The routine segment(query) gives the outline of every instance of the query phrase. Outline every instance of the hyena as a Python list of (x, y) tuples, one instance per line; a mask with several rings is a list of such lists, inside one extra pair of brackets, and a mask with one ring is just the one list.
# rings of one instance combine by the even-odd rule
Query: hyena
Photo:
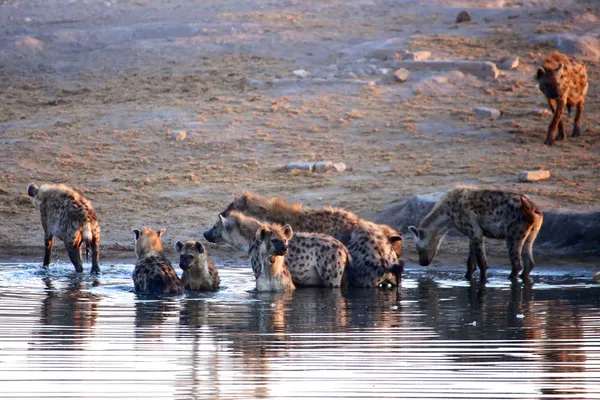
[(547, 98), (549, 106), (554, 115), (548, 130), (547, 137), (544, 143), (548, 145), (554, 145), (557, 128), (559, 133), (557, 139), (560, 140), (566, 139), (563, 118), (564, 108), (567, 107), (570, 114), (571, 107), (576, 106), (577, 108), (572, 136), (576, 137), (581, 135), (580, 121), (584, 108), (584, 103), (588, 88), (588, 82), (586, 68), (584, 64), (556, 51), (555, 51), (547, 57), (542, 66), (536, 71), (536, 78), (538, 82), (539, 88)]
[[(290, 271), (294, 284), (300, 286), (311, 286), (340, 287), (346, 283), (346, 273), (352, 261), (349, 252), (342, 243), (330, 236), (322, 234), (295, 232), (288, 244), (288, 249), (285, 259), (286, 268)], [(219, 216), (218, 220), (212, 228), (204, 233), (205, 238), (211, 242), (225, 242), (240, 250), (248, 253), (255, 243), (255, 234), (263, 223), (251, 217), (246, 216), (236, 211), (231, 211), (228, 217)], [(260, 264), (258, 258), (258, 254), (255, 252), (250, 255), (253, 271), (256, 277), (260, 272)]]
[(184, 286), (170, 262), (164, 254), (162, 239), (165, 229), (157, 231), (144, 227), (142, 231), (135, 229), (133, 230), (135, 242), (135, 252), (138, 258), (133, 274), (135, 292), (139, 294), (150, 294), (154, 295), (165, 294), (181, 294), (185, 291)]
[(431, 263), (448, 231), (453, 228), (468, 237), (470, 242), (470, 251), (467, 263), (466, 279), (471, 280), (477, 264), (480, 270), (480, 278), (483, 283), (486, 279), (487, 263), (483, 238), (506, 239), (512, 268), (510, 279), (516, 279), (520, 271), (525, 267), (521, 275), (522, 280), (527, 281), (534, 266), (532, 248), (543, 221), (543, 214), (527, 196), (499, 190), (488, 190), (463, 187), (458, 187), (448, 192), (437, 201), (433, 209), (421, 222), (418, 228), (410, 225), (409, 229), (415, 236), (420, 265), (426, 266)]
[(242, 196), (234, 197), (233, 201), (222, 214), (226, 216), (231, 212), (235, 210), (259, 219), (281, 224), (290, 224), (295, 231), (306, 232), (316, 232), (332, 236), (341, 241), (348, 249), (352, 257), (352, 273), (349, 272), (349, 284), (360, 287), (376, 287), (385, 282), (399, 284), (403, 266), (401, 258), (402, 252), (402, 235), (388, 226), (376, 224), (359, 218), (354, 214), (343, 209), (328, 207), (321, 209), (315, 209), (297, 204), (291, 204), (280, 198), (267, 199), (255, 194), (244, 192)]
[(71, 261), (75, 268), (76, 272), (83, 272), (81, 253), (81, 244), (86, 243), (86, 256), (90, 247), (92, 251), (92, 266), (91, 273), (100, 273), (99, 262), (100, 228), (95, 211), (90, 202), (73, 189), (65, 185), (42, 184), (40, 188), (35, 184), (29, 184), (28, 193), (36, 209), (40, 210), (42, 226), (44, 231), (45, 246), (44, 267), (49, 266), (54, 241), (54, 237), (61, 239), (64, 243)]
[(200, 242), (191, 240), (184, 243), (178, 240), (175, 245), (175, 249), (180, 255), (180, 261), (179, 265), (183, 272), (182, 279), (185, 289), (191, 290), (208, 291), (217, 291), (219, 287), (220, 281), (217, 269), (208, 257), (204, 247)]

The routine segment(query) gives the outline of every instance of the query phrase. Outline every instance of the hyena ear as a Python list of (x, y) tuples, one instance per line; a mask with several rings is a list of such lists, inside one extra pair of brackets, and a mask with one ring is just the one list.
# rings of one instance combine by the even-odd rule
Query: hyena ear
[(541, 67), (537, 70), (536, 75), (536, 80), (540, 80), (543, 75), (544, 75), (546, 71), (545, 71), (544, 67)]
[(219, 219), (223, 225), (224, 227), (227, 220), (224, 216), (223, 213), (220, 213), (219, 215)]
[(164, 234), (166, 230), (167, 229), (161, 229), (161, 230), (156, 233), (158, 233), (158, 237), (162, 238), (162, 237)]
[(401, 234), (397, 234), (399, 235), (391, 235), (388, 237), (388, 241), (389, 239), (390, 243), (393, 243), (398, 241), (402, 241), (403, 239)]
[(563, 65), (561, 62), (556, 69), (554, 69), (555, 72), (559, 72), (563, 67)]
[(175, 244), (175, 249), (177, 253), (181, 253), (182, 249), (183, 249), (184, 245), (181, 241), (177, 241)]
[(34, 183), (33, 183), (28, 186), (28, 194), (30, 197), (34, 197), (37, 195), (38, 191), (38, 186)]
[(408, 228), (411, 233), (412, 233), (416, 240), (419, 240), (419, 231), (416, 227), (412, 226), (409, 226)]
[(288, 224), (282, 228), (282, 232), (286, 240), (291, 240), (293, 236), (293, 231), (292, 227)]
[(195, 247), (199, 254), (203, 254), (205, 253), (205, 249), (203, 245), (199, 242), (195, 242)]
[(256, 231), (255, 239), (260, 242), (263, 242), (265, 237), (267, 233), (267, 227), (264, 225), (262, 225), (262, 226), (258, 228), (257, 233)]
[(133, 232), (135, 236), (135, 240), (138, 240), (140, 235), (140, 231), (137, 229), (133, 229), (132, 232)]

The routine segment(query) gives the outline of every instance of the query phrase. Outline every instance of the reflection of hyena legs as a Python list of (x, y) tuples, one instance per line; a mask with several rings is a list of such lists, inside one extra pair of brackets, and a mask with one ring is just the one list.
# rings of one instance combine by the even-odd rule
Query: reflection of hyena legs
[(53, 245), (54, 240), (52, 235), (45, 235), (45, 245), (44, 266), (48, 266), (50, 264), (50, 260), (52, 251)]
[(76, 272), (80, 273), (83, 272), (82, 260), (81, 255), (81, 245), (80, 243), (77, 247), (73, 244), (68, 244), (66, 245), (69, 257), (73, 265), (75, 266)]

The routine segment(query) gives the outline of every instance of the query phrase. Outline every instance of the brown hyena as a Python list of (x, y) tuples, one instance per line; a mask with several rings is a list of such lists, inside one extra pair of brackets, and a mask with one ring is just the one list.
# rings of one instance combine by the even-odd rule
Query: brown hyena
[(204, 247), (200, 242), (191, 240), (184, 243), (177, 241), (175, 245), (175, 249), (180, 255), (180, 261), (179, 266), (183, 271), (182, 280), (185, 288), (189, 290), (214, 291), (218, 290), (220, 281), (217, 269), (208, 257)]
[(588, 88), (588, 82), (586, 68), (584, 64), (554, 50), (545, 60), (542, 67), (537, 70), (536, 77), (540, 89), (546, 97), (550, 108), (554, 115), (548, 130), (547, 137), (544, 143), (548, 145), (554, 145), (557, 128), (559, 133), (557, 139), (560, 140), (566, 139), (563, 118), (564, 108), (567, 107), (570, 114), (571, 107), (576, 106), (577, 108), (572, 136), (576, 137), (581, 135), (580, 121), (584, 108), (584, 103)]
[(83, 271), (81, 252), (81, 246), (85, 241), (86, 249), (91, 248), (92, 252), (92, 273), (100, 273), (99, 261), (100, 229), (95, 211), (90, 202), (73, 189), (65, 185), (44, 184), (39, 187), (31, 183), (28, 188), (28, 194), (32, 199), (34, 206), (40, 211), (42, 224), (44, 232), (45, 246), (44, 267), (49, 265), (54, 241), (54, 237), (61, 239), (64, 243), (71, 261), (78, 273)]
[[(488, 190), (463, 187), (458, 187), (450, 191), (437, 201), (433, 209), (421, 222), (418, 229), (411, 225), (409, 229), (415, 236), (420, 265), (428, 266), (437, 252), (445, 235), (453, 228), (468, 237), (470, 242), (470, 251), (467, 263), (466, 279), (470, 280), (477, 264), (480, 270), (480, 278), (483, 283), (486, 279), (487, 263), (483, 238), (506, 239), (512, 266), (510, 279), (516, 279), (524, 263), (525, 267), (520, 277), (525, 281), (529, 281), (529, 275), (534, 267), (532, 247), (543, 222), (543, 214), (527, 196), (499, 190)], [(523, 263), (521, 258), (524, 251)]]
[(291, 204), (280, 198), (267, 199), (255, 194), (245, 192), (242, 196), (236, 197), (223, 213), (226, 217), (230, 212), (235, 210), (259, 219), (281, 224), (290, 224), (295, 231), (306, 232), (316, 232), (332, 236), (346, 245), (352, 257), (352, 274), (349, 270), (349, 284), (361, 287), (375, 287), (387, 281), (395, 284), (399, 283), (403, 265), (401, 258), (402, 252), (402, 235), (386, 225), (381, 225), (360, 219), (355, 214), (339, 208), (328, 207), (321, 209), (315, 209), (297, 204)]
[[(345, 274), (351, 263), (350, 253), (342, 243), (330, 236), (314, 233), (295, 232), (288, 244), (288, 249), (285, 259), (285, 263), (292, 276), (293, 283), (300, 286), (312, 286), (339, 287), (345, 284), (346, 278)], [(212, 228), (204, 233), (205, 238), (211, 242), (225, 242), (242, 251), (249, 252), (256, 240), (255, 233), (264, 224), (251, 217), (246, 216), (236, 211), (231, 211), (228, 217), (219, 216), (218, 220)], [(251, 257), (251, 264), (256, 277), (260, 271), (256, 251)]]
[(166, 294), (181, 294), (185, 291), (184, 286), (170, 262), (165, 255), (162, 243), (162, 236), (166, 230), (157, 231), (144, 227), (142, 231), (135, 229), (133, 230), (135, 242), (135, 251), (138, 258), (133, 274), (135, 292), (139, 294), (149, 294), (153, 295)]

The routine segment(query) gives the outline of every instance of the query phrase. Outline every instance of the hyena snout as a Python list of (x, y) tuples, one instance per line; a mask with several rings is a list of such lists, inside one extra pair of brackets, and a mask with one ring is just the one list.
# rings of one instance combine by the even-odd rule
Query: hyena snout
[(212, 243), (216, 243), (217, 240), (217, 236), (214, 228), (211, 228), (203, 233), (204, 238), (208, 241)]
[(271, 242), (274, 256), (275, 255), (283, 256), (287, 253), (288, 249), (288, 243), (282, 240), (274, 239)]
[(195, 256), (190, 254), (187, 255), (183, 254), (185, 255), (180, 255), (180, 260), (179, 264), (180, 268), (184, 271), (188, 269), (194, 264)]

